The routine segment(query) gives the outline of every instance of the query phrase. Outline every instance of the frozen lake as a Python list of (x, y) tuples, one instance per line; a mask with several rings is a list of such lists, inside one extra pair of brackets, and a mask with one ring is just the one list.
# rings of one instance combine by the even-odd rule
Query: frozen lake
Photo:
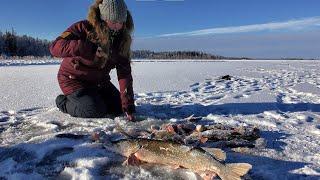
[[(320, 63), (316, 61), (229, 61), (207, 62), (176, 62), (133, 62), (132, 67), (133, 70), (134, 86), (135, 93), (177, 91), (188, 90), (190, 85), (203, 81), (209, 78), (227, 75), (238, 76), (243, 76), (255, 78), (260, 78), (267, 74), (263, 69), (285, 70), (287, 68), (316, 67)], [(59, 65), (31, 65), (27, 66), (0, 66), (0, 96), (4, 103), (0, 103), (0, 109), (18, 109), (34, 107), (53, 106), (55, 97), (60, 93), (60, 91), (56, 77)], [(115, 70), (112, 70), (112, 81), (118, 88), (118, 83), (116, 79)], [(312, 89), (320, 85), (315, 84)]]
[[(204, 122), (219, 123), (236, 126), (256, 126), (262, 131), (261, 135), (267, 142), (266, 146), (261, 149), (254, 148), (242, 153), (227, 152), (227, 162), (248, 162), (254, 166), (248, 175), (254, 179), (320, 179), (320, 61), (235, 61), (228, 60), (213, 62), (176, 61), (168, 62), (132, 62), (135, 95), (138, 114), (149, 118), (135, 124), (127, 124), (123, 117), (89, 120), (70, 117), (58, 111), (54, 103), (55, 98), (60, 92), (56, 76), (59, 66), (55, 64), (47, 65), (0, 66), (0, 156), (0, 177), (13, 178), (22, 178), (26, 176), (37, 178), (50, 177), (91, 178), (95, 179), (111, 177), (133, 179), (161, 179), (160, 177), (175, 177), (185, 179), (197, 179), (197, 176), (191, 175), (185, 172), (170, 171), (159, 168), (134, 168), (118, 167), (111, 170), (106, 174), (100, 172), (101, 168), (114, 161), (120, 161), (98, 145), (87, 140), (61, 140), (54, 138), (57, 133), (73, 133), (90, 134), (94, 129), (99, 128), (107, 129), (119, 124), (125, 127), (142, 127), (147, 128), (152, 124), (159, 124), (177, 121), (194, 114), (203, 118)], [(47, 164), (48, 170), (44, 167), (40, 168), (36, 164), (49, 154), (63, 149), (63, 153), (57, 155), (55, 163)], [(13, 151), (24, 155), (28, 158), (20, 160), (9, 154)], [(218, 78), (225, 75), (231, 75), (231, 80), (222, 80)], [(112, 82), (117, 85), (116, 76), (113, 70), (112, 75)]]

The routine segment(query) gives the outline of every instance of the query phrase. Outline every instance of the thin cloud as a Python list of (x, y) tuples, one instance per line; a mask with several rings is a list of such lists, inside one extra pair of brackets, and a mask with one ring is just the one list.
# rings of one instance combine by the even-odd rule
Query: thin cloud
[(257, 24), (240, 26), (236, 26), (217, 28), (206, 29), (194, 31), (177, 33), (165, 34), (159, 35), (155, 37), (162, 37), (183, 36), (197, 36), (206, 35), (225, 34), (236, 33), (253, 32), (264, 31), (283, 30), (287, 30), (304, 29), (312, 27), (320, 26), (320, 17), (312, 17), (303, 19), (295, 20), (291, 20), (284, 22), (274, 22), (262, 24)]

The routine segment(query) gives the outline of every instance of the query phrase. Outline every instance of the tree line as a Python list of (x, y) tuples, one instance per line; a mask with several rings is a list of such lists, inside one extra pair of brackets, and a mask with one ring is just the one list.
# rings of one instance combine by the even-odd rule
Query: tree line
[(244, 57), (239, 58), (229, 57), (220, 56), (198, 51), (173, 51), (161, 52), (157, 52), (146, 50), (136, 50), (132, 52), (132, 58), (135, 59), (202, 59), (206, 60), (215, 59), (249, 59)]
[(11, 31), (7, 31), (4, 33), (0, 31), (0, 56), (5, 58), (6, 57), (17, 57), (32, 56), (39, 57), (50, 56), (49, 48), (50, 42), (50, 41), (31, 37), (26, 35), (21, 36), (17, 35), (15, 31), (12, 29)]

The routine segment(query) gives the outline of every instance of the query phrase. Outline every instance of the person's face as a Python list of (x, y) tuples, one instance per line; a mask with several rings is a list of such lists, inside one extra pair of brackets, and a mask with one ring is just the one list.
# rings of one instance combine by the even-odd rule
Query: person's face
[(106, 21), (108, 28), (114, 31), (118, 31), (122, 29), (124, 24), (125, 23), (120, 22)]

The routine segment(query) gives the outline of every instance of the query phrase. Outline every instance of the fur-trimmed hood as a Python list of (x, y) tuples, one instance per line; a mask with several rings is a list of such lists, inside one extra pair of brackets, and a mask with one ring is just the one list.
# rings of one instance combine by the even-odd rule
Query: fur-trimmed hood
[[(93, 26), (93, 30), (88, 37), (93, 40), (99, 43), (102, 48), (105, 52), (109, 52), (110, 45), (109, 36), (109, 30), (104, 21), (100, 19), (100, 14), (99, 5), (104, 0), (95, 0), (95, 2), (90, 7), (87, 19), (92, 26)], [(131, 49), (132, 37), (131, 37), (134, 27), (133, 19), (132, 18), (131, 14), (128, 10), (127, 13), (127, 19), (121, 32), (119, 36), (120, 36), (120, 42), (118, 47), (118, 51), (120, 55), (125, 57), (129, 59), (130, 61), (131, 57)]]

